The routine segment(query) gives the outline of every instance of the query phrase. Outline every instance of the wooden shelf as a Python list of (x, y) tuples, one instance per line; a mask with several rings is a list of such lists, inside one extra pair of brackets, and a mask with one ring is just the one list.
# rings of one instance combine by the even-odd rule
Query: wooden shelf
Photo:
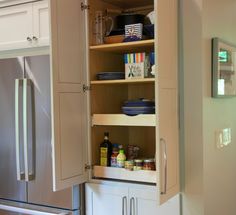
[(98, 125), (107, 126), (105, 125), (116, 126), (150, 126), (148, 127), (156, 126), (156, 115), (154, 114), (142, 114), (135, 116), (130, 116), (123, 114), (94, 114), (92, 118), (92, 124), (93, 126)]
[(146, 1), (140, 0), (128, 0), (130, 1), (124, 0), (102, 0), (105, 2), (110, 3), (123, 8), (130, 8), (134, 7), (135, 4), (135, 7), (141, 7), (149, 5), (153, 5), (153, 0), (144, 0)]
[(105, 44), (93, 46), (90, 46), (90, 50), (99, 51), (109, 52), (122, 53), (132, 52), (143, 51), (153, 51), (154, 47), (154, 39), (150, 39), (152, 40), (146, 40), (131, 42), (118, 43), (110, 44)]
[(156, 171), (144, 170), (134, 171), (130, 171), (123, 168), (106, 167), (100, 166), (95, 166), (93, 167), (94, 177), (101, 178), (112, 179), (121, 180), (132, 181), (150, 183), (156, 183), (157, 180), (156, 175)]
[(149, 83), (153, 83), (155, 82), (155, 78), (145, 78), (143, 79), (129, 79), (113, 80), (101, 80), (91, 81), (91, 85), (99, 85), (114, 84), (127, 84), (132, 83), (130, 84)]

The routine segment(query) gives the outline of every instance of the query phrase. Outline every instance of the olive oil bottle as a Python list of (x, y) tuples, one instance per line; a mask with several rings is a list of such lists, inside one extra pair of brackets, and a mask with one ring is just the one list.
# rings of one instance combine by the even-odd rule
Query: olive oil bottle
[(110, 166), (110, 159), (112, 152), (112, 145), (110, 141), (109, 140), (109, 134), (110, 133), (106, 132), (104, 134), (104, 140), (100, 145), (100, 165), (103, 166)]

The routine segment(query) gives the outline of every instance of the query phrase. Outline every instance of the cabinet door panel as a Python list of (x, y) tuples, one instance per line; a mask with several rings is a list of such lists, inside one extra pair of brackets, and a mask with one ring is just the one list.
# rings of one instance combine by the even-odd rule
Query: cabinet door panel
[[(177, 85), (178, 81), (177, 46), (177, 1), (169, 0), (157, 0), (157, 15), (156, 20), (158, 28), (157, 34), (158, 42), (158, 49), (156, 45), (157, 58), (156, 59), (158, 66), (158, 82), (157, 86), (156, 99), (158, 102), (157, 117), (158, 115), (158, 122), (156, 146), (157, 152), (156, 157), (158, 158), (157, 162), (158, 170), (157, 182), (158, 188), (158, 200), (161, 205), (179, 192), (179, 145), (178, 104), (178, 94)], [(167, 163), (165, 159), (165, 152), (166, 150)]]
[(83, 175), (84, 167), (80, 165), (77, 166), (72, 164), (79, 164), (83, 162), (83, 144), (82, 140), (83, 132), (83, 118), (80, 114), (80, 107), (82, 106), (81, 92), (79, 93), (60, 93), (59, 97), (60, 117), (60, 133), (61, 155), (61, 175), (62, 179), (70, 178), (72, 176)]
[(163, 204), (159, 206), (156, 204), (157, 200), (157, 194), (156, 196), (157, 191), (156, 187), (147, 186), (146, 188), (135, 188), (129, 189), (129, 193), (130, 209), (131, 214), (140, 215), (148, 214), (149, 215), (180, 215), (180, 210), (179, 195), (177, 195)]
[(53, 49), (55, 50), (54, 54), (57, 54), (57, 62), (58, 66), (57, 68), (58, 72), (57, 76), (58, 82), (62, 83), (75, 84), (81, 84), (82, 76), (82, 72), (85, 73), (85, 68), (82, 62), (85, 61), (86, 55), (86, 48), (85, 44), (86, 40), (85, 35), (85, 12), (81, 10), (81, 0), (62, 0), (58, 1), (52, 0), (51, 3), (51, 8), (54, 12), (56, 17), (52, 24), (52, 46), (56, 42), (57, 49)]
[(128, 213), (128, 189), (117, 186), (104, 185), (90, 184), (86, 184), (86, 215), (123, 215), (121, 214), (127, 215)]
[[(53, 132), (53, 139), (52, 143), (53, 153), (53, 183), (55, 191), (70, 187), (73, 185), (84, 183), (87, 179), (88, 175), (85, 169), (85, 165), (87, 161), (87, 147), (88, 143), (87, 126), (87, 107), (86, 94), (83, 90), (85, 63), (84, 44), (85, 46), (84, 21), (84, 14), (80, 9), (80, 1), (76, 0), (51, 0), (50, 8), (51, 18), (51, 51), (52, 71), (51, 76), (52, 90), (52, 94)], [(69, 39), (72, 34), (73, 39)]]
[(32, 37), (32, 30), (33, 26), (32, 21), (32, 5), (31, 3), (29, 4), (19, 5), (10, 7), (2, 8), (0, 10), (0, 24), (1, 28), (0, 33), (0, 51), (5, 50), (18, 49), (22, 48), (26, 48), (32, 45), (32, 42), (27, 40), (27, 37)]
[(156, 196), (157, 190), (154, 186), (150, 188), (148, 187), (145, 189), (134, 189), (136, 188), (129, 189), (129, 202), (130, 210), (131, 214), (140, 215), (146, 214), (151, 215), (158, 215), (159, 207), (157, 204), (157, 194)]
[[(179, 192), (179, 152), (178, 137), (179, 139), (178, 132), (178, 112), (177, 94), (175, 89), (160, 89), (159, 95), (160, 97), (159, 102), (160, 100), (159, 113), (160, 117), (159, 118), (160, 125), (159, 130), (160, 138), (163, 140), (159, 142), (159, 153), (158, 158), (160, 165), (160, 171), (159, 180), (160, 192), (165, 192), (160, 195), (160, 202), (162, 203), (166, 201), (175, 195)], [(165, 152), (167, 161), (165, 163)]]
[(37, 38), (36, 40), (33, 40), (33, 45), (36, 46), (48, 46), (49, 44), (49, 20), (48, 1), (41, 1), (33, 3), (33, 25), (34, 27), (33, 32), (33, 36)]

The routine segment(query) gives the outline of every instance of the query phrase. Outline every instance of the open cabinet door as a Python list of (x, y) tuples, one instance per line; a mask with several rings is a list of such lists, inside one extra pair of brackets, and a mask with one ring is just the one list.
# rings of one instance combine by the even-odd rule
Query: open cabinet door
[(52, 136), (53, 180), (54, 190), (57, 191), (74, 185), (83, 183), (87, 180), (88, 174), (85, 167), (87, 159), (87, 134), (86, 136), (87, 121), (86, 94), (83, 89), (83, 83), (85, 83), (86, 60), (85, 49), (86, 51), (85, 36), (85, 14), (81, 9), (81, 0), (50, 0), (51, 34), (51, 73), (52, 105), (52, 125), (53, 131)]
[(157, 92), (156, 92), (158, 104), (158, 110), (157, 117), (158, 115), (157, 138), (157, 160), (159, 167), (157, 184), (159, 189), (159, 203), (162, 204), (179, 192), (179, 134), (178, 87), (178, 48), (177, 41), (178, 43), (177, 24), (177, 17), (178, 0), (157, 0), (155, 6), (157, 13), (156, 19), (157, 27), (156, 31), (157, 45), (155, 48), (157, 55), (156, 61), (158, 66), (158, 83), (156, 88)]

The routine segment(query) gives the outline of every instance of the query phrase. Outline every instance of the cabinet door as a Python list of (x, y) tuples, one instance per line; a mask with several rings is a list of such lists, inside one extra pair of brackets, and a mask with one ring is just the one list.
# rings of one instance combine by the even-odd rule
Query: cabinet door
[(159, 207), (159, 211), (158, 209), (160, 215), (180, 215), (180, 198), (178, 193), (177, 195), (173, 197)]
[(5, 50), (18, 49), (22, 48), (26, 48), (32, 45), (31, 37), (32, 33), (33, 24), (32, 23), (32, 4), (30, 3), (31, 4), (26, 4), (14, 6), (3, 8), (0, 9), (0, 27), (1, 25), (0, 32), (0, 51)]
[(86, 69), (85, 52), (85, 19), (84, 14), (80, 8), (81, 1), (75, 0), (51, 0), (50, 8), (51, 18), (51, 62), (52, 66), (51, 73), (52, 105), (53, 123), (52, 121), (53, 135), (52, 143), (53, 155), (53, 183), (55, 191), (70, 187), (73, 185), (84, 183), (87, 179), (88, 175), (85, 166), (87, 159), (87, 121), (87, 107), (86, 94), (83, 90), (84, 77)]
[(157, 54), (156, 62), (158, 62), (158, 80), (156, 98), (158, 102), (157, 117), (158, 115), (157, 139), (156, 144), (157, 142), (157, 173), (158, 198), (159, 203), (164, 203), (179, 192), (179, 138), (178, 97), (177, 82), (178, 84), (177, 43), (177, 1), (169, 0), (158, 0), (156, 5), (158, 10), (156, 20), (158, 28), (158, 48), (155, 50)]
[(86, 184), (86, 215), (128, 215), (128, 188), (123, 187), (114, 185), (106, 185), (90, 184)]
[(47, 0), (45, 1), (41, 1), (33, 3), (33, 38), (32, 36), (34, 46), (48, 46), (49, 44), (49, 19), (48, 2)]
[(179, 195), (177, 195), (173, 198), (169, 200), (165, 203), (159, 206), (156, 204), (157, 198), (156, 191), (157, 193), (156, 187), (147, 186), (146, 188), (129, 188), (129, 214), (132, 215), (142, 215), (146, 214), (151, 215), (180, 215), (180, 210)]
[[(157, 197), (156, 193), (157, 193), (156, 187), (153, 186), (151, 189), (148, 187), (145, 189), (141, 189), (135, 188), (129, 189), (129, 214), (132, 215), (142, 215), (146, 214), (151, 215), (159, 215), (158, 211), (160, 206), (157, 205)], [(159, 214), (162, 215), (166, 215), (164, 214)], [(176, 214), (172, 214), (170, 215), (174, 215)]]

